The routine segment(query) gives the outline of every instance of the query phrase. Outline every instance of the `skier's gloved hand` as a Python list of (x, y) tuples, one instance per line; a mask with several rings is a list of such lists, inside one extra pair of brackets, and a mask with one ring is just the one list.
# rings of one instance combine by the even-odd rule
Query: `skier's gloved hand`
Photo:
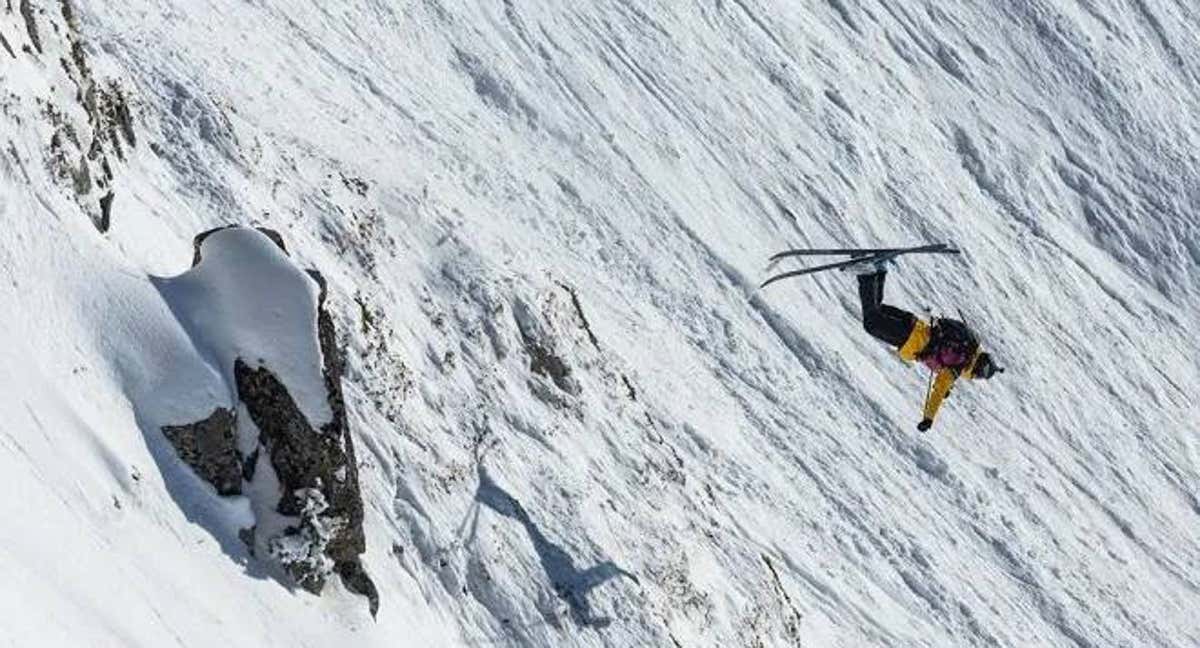
[(918, 424), (917, 429), (922, 432), (926, 431), (930, 429), (933, 423), (932, 419), (925, 418)]

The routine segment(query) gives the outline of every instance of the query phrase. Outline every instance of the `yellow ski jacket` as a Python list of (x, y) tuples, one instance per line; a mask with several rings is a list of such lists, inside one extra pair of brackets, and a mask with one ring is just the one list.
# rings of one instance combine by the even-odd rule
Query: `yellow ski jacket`
[[(956, 381), (960, 376), (968, 379), (972, 378), (975, 366), (982, 352), (982, 348), (977, 348), (964, 368), (960, 371), (948, 368), (939, 369), (934, 378), (932, 387), (927, 396), (923, 411), (925, 420), (933, 421), (942, 403), (949, 394)], [(897, 352), (905, 361), (916, 362), (931, 340), (932, 326), (927, 322), (917, 319), (914, 329), (905, 343)]]

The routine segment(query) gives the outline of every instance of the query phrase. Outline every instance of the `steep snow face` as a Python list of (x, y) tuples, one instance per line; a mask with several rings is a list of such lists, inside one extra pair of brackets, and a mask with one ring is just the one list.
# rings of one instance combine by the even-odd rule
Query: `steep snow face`
[[(811, 2), (561, 6), (557, 3), (180, 3), (136, 1), (78, 8), (78, 32), (94, 69), (127, 87), (138, 142), (116, 172), (107, 234), (87, 222), (94, 200), (56, 172), (44, 102), (70, 103), (53, 56), (36, 56), (20, 11), (0, 14), (5, 95), (0, 163), (0, 332), (23, 343), (0, 351), (20, 372), (0, 380), (5, 475), (0, 567), (19, 576), (0, 588), (0, 609), (22, 644), (94, 637), (111, 644), (329, 645), (336, 642), (427, 645), (958, 645), (1187, 646), (1199, 644), (1200, 470), (1196, 448), (1200, 299), (1197, 145), (1200, 11), (1180, 3)], [(182, 513), (226, 506), (183, 469), (135, 409), (176, 367), (206, 364), (149, 277), (181, 274), (195, 233), (233, 221), (278, 229), (301, 265), (322, 270), (348, 353), (346, 395), (367, 509), (367, 562), (383, 600), (376, 624), (352, 597), (289, 592), (222, 547)], [(963, 259), (905, 258), (889, 279), (888, 302), (966, 316), (1008, 371), (1001, 380), (958, 387), (929, 435), (915, 432), (926, 379), (862, 333), (852, 278), (832, 273), (755, 291), (767, 255), (786, 246), (884, 245), (947, 239), (967, 250)], [(150, 398), (190, 422), (210, 413), (224, 384), (217, 372), (195, 372), (194, 399)], [(59, 6), (46, 2), (34, 20), (61, 23)]]

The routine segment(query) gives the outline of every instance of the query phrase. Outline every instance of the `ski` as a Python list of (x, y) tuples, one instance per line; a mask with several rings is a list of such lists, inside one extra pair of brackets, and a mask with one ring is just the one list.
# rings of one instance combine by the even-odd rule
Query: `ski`
[(900, 251), (948, 254), (959, 254), (960, 250), (954, 249), (945, 244), (932, 244), (930, 245), (901, 248), (840, 248), (792, 249), (783, 251), (772, 255), (769, 260), (773, 262), (789, 257), (804, 256), (834, 256), (845, 255), (858, 257)]
[[(895, 248), (873, 253), (860, 253), (847, 260), (780, 273), (770, 277), (760, 285), (760, 289), (764, 288), (771, 284), (783, 279), (805, 275), (823, 271), (839, 269), (866, 261), (871, 262), (877, 262), (886, 261), (906, 254), (925, 253), (945, 253), (960, 254), (959, 250), (949, 248), (946, 244), (933, 244), (906, 248)], [(840, 254), (850, 254), (841, 250)]]

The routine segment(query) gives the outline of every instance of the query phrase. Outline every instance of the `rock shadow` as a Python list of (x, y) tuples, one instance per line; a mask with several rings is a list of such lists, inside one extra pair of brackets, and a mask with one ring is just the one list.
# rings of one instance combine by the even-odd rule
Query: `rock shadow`
[(166, 491), (186, 520), (207, 532), (225, 555), (242, 568), (247, 576), (260, 580), (274, 580), (292, 590), (292, 585), (261, 562), (255, 559), (246, 543), (239, 535), (249, 523), (249, 505), (240, 497), (231, 498), (221, 497), (213, 486), (207, 482), (182, 460), (160, 427), (149, 422), (143, 413), (135, 411), (135, 417), (150, 455), (163, 481)]

